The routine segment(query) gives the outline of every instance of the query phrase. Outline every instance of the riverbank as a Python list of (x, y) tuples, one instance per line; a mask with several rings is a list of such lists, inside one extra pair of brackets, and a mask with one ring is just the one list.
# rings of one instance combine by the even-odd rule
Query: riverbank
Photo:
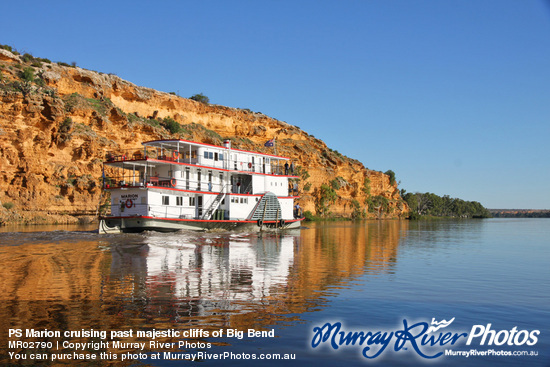
[(62, 214), (34, 211), (19, 211), (12, 207), (8, 208), (0, 205), (0, 226), (15, 225), (34, 225), (57, 224), (85, 224), (97, 222), (97, 217), (94, 215), (80, 215)]

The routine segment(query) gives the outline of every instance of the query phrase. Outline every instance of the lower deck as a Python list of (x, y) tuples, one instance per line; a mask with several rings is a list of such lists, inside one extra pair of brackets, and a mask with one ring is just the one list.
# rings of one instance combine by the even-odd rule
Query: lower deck
[(163, 232), (171, 232), (181, 230), (211, 230), (215, 229), (228, 230), (240, 230), (248, 232), (252, 232), (276, 230), (295, 229), (300, 227), (303, 218), (294, 219), (289, 221), (282, 220), (278, 221), (267, 221), (263, 222), (259, 220), (255, 221), (210, 220), (181, 219), (173, 218), (157, 218), (151, 217), (138, 216), (134, 217), (106, 217), (100, 220), (99, 233), (106, 233), (133, 232), (140, 232), (149, 230)]
[(111, 217), (143, 217), (194, 220), (244, 221), (248, 220), (253, 221), (261, 220), (266, 221), (294, 220), (293, 205), (295, 196), (279, 197), (270, 192), (259, 194), (244, 194), (188, 191), (168, 188), (149, 187), (139, 188), (131, 188), (110, 190), (111, 198)]

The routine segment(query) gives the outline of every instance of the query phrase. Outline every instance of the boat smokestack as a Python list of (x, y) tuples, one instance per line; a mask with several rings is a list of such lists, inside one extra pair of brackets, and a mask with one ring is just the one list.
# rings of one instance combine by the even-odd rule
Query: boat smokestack
[(231, 147), (231, 140), (227, 139), (225, 140), (224, 140), (223, 144), (225, 148), (230, 149)]

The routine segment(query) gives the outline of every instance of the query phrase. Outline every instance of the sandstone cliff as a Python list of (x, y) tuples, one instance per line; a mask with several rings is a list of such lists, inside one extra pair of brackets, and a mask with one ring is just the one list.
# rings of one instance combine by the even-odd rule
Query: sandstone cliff
[[(0, 205), (0, 223), (17, 222), (71, 222), (77, 216), (96, 214), (100, 199), (102, 162), (107, 152), (141, 147), (141, 142), (163, 138), (179, 138), (221, 145), (224, 138), (231, 138), (233, 147), (273, 153), (272, 148), (265, 148), (262, 143), (274, 137), (277, 142), (277, 154), (292, 158), (303, 178), (300, 183), (301, 207), (315, 213), (327, 208), (333, 216), (359, 216), (363, 213), (371, 217), (401, 217), (409, 210), (402, 200), (395, 183), (390, 184), (390, 177), (383, 173), (366, 169), (363, 164), (328, 148), (326, 144), (293, 125), (247, 110), (207, 104), (135, 85), (118, 77), (35, 58), (29, 55), (16, 55), (8, 50), (0, 49)], [(321, 200), (324, 193), (322, 186), (333, 189), (333, 200)], [(175, 121), (179, 124), (177, 133), (171, 134), (168, 124)]]

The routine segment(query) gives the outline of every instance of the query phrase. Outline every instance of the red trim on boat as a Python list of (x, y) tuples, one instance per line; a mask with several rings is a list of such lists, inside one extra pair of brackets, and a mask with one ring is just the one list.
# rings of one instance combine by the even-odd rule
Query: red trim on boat
[[(256, 219), (252, 221), (246, 220), (216, 220), (196, 219), (174, 218), (167, 218), (147, 216), (135, 215), (137, 216), (132, 216), (102, 217), (100, 218), (105, 220), (112, 219), (151, 219), (162, 220), (175, 221), (198, 222), (209, 222), (230, 223), (257, 223)], [(301, 221), (306, 218), (298, 218), (300, 219), (285, 220), (285, 223), (292, 223)], [(277, 221), (267, 221), (267, 220), (263, 223), (277, 223)]]
[[(106, 187), (105, 190), (134, 189), (132, 188), (143, 189), (157, 189), (175, 191), (192, 193), (201, 194), (218, 195), (220, 192), (206, 191), (200, 191), (180, 189), (170, 187), (162, 186), (155, 186), (149, 185), (145, 187), (143, 186), (128, 186), (120, 187), (122, 186), (110, 187)], [(234, 193), (226, 193), (227, 196), (244, 196), (257, 197), (261, 197), (265, 194), (256, 194)], [(289, 196), (285, 197), (281, 196), (277, 196), (278, 199), (297, 199), (301, 196)]]

